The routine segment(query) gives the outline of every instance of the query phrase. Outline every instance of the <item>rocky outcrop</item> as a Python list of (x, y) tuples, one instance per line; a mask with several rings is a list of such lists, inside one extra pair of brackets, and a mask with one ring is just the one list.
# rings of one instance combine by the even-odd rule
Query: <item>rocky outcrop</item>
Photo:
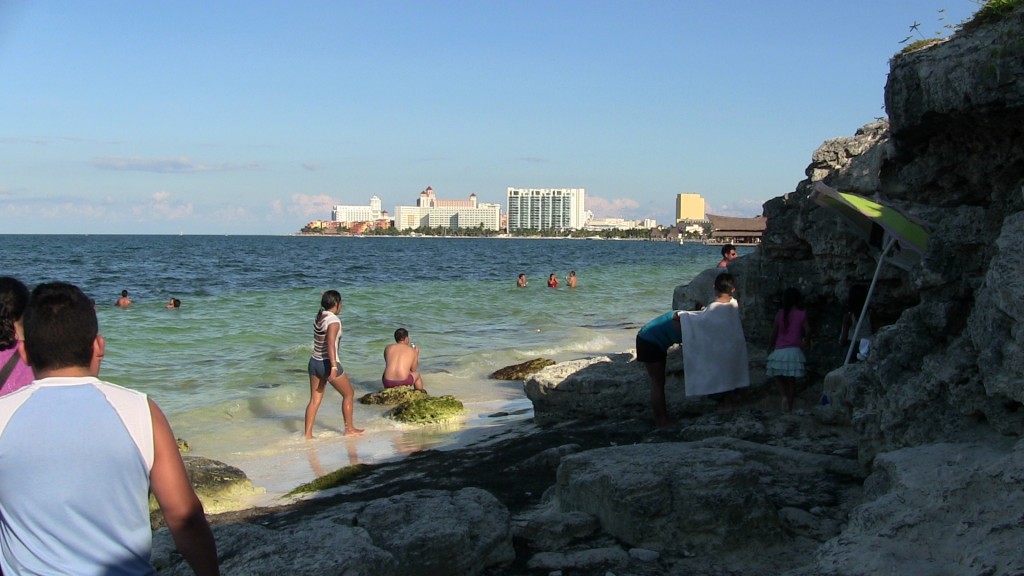
[(1020, 341), (1023, 260), (1019, 246), (1024, 229), (1024, 11), (1021, 7), (1005, 19), (953, 37), (928, 49), (893, 57), (885, 99), (891, 122), (880, 121), (864, 127), (851, 139), (838, 139), (822, 146), (795, 192), (765, 204), (768, 226), (761, 251), (734, 263), (744, 299), (744, 326), (752, 342), (766, 339), (778, 294), (791, 283), (804, 293), (816, 335), (813, 357), (819, 375), (841, 364), (842, 352), (838, 344), (839, 322), (851, 285), (870, 281), (876, 252), (846, 229), (836, 216), (807, 199), (812, 183), (822, 179), (835, 188), (866, 195), (900, 210), (930, 230), (929, 248), (920, 265), (909, 272), (884, 265), (872, 303), (876, 317), (882, 325), (868, 366), (847, 373), (848, 417), (861, 435), (862, 461), (869, 462), (880, 452), (949, 439), (983, 419), (998, 434), (1024, 435), (1024, 361)]
[(831, 540), (818, 550), (813, 564), (802, 573), (822, 575), (866, 576), (892, 572), (930, 574), (1024, 574), (1024, 554), (1019, 546), (1024, 539), (1024, 524), (1021, 519), (1021, 485), (1024, 480), (1024, 442), (996, 442), (951, 444), (941, 443), (899, 450), (879, 455), (875, 461), (875, 472), (865, 481), (866, 502), (853, 511), (841, 536)]
[[(301, 523), (280, 525), (234, 524), (214, 527), (222, 573), (236, 575), (276, 575), (369, 574), (383, 576), (433, 576), (439, 574), (478, 574), (487, 566), (508, 563), (514, 558), (508, 510), (493, 496), (474, 487), (455, 491), (422, 490), (360, 504), (340, 505), (303, 518)], [(165, 528), (155, 537), (153, 562), (161, 574), (193, 574), (175, 550)]]

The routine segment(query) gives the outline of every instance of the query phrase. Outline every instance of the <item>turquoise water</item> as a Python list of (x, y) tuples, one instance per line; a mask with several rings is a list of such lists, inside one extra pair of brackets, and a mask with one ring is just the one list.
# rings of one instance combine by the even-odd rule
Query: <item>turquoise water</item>
[[(671, 306), (673, 288), (718, 262), (718, 249), (697, 244), (627, 241), (419, 238), (1, 235), (0, 275), (14, 275), (31, 285), (50, 280), (73, 281), (95, 299), (107, 350), (100, 377), (150, 394), (167, 414), (177, 435), (188, 440), (195, 453), (240, 467), (272, 496), (346, 464), (391, 459), (411, 451), (463, 442), (471, 433), (531, 417), (521, 383), (490, 380), (486, 375), (498, 368), (540, 356), (563, 360), (628, 350), (640, 325)], [(422, 350), (421, 371), (430, 394), (453, 394), (468, 406), (464, 420), (438, 427), (406, 428), (382, 417), (382, 409), (356, 404), (355, 424), (368, 432), (356, 440), (341, 437), (340, 396), (329, 390), (319, 414), (315, 441), (300, 439), (309, 383), (305, 370), (321, 292), (336, 288), (343, 294), (341, 362), (359, 395), (379, 389), (383, 349), (397, 326), (405, 327)], [(135, 304), (126, 310), (112, 306), (122, 289), (128, 289)], [(578, 288), (566, 289), (563, 280), (570, 270), (578, 272)], [(556, 272), (562, 284), (557, 290), (544, 285), (548, 274)], [(525, 290), (514, 286), (518, 273), (527, 273), (530, 284)], [(180, 310), (164, 309), (170, 296), (183, 300)], [(521, 413), (506, 417), (490, 417), (500, 411)]]

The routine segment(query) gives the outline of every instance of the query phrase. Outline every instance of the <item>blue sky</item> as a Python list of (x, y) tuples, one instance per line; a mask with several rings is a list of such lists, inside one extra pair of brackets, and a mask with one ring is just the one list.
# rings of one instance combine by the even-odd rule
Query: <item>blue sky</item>
[(702, 193), (712, 213), (740, 216), (760, 215), (763, 202), (795, 189), (815, 149), (825, 140), (851, 134), (881, 115), (888, 62), (916, 21), (927, 37), (965, 19), (978, 8), (973, 0), (761, 0), (567, 1), (179, 2), (0, 0), (0, 233), (182, 233), (277, 234), (294, 232), (313, 219), (328, 219), (333, 204), (367, 204), (371, 195), (379, 195), (386, 209), (412, 204), (421, 190), (431, 185), (440, 198), (463, 199), (476, 192), (481, 201), (505, 204), (506, 187), (584, 187), (588, 206), (598, 217), (653, 218), (664, 225), (673, 222), (676, 193)]

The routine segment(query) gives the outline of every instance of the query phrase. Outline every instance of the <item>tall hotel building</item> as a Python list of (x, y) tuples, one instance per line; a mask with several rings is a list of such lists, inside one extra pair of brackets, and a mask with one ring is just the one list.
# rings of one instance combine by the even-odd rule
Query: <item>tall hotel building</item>
[(507, 192), (507, 226), (509, 231), (531, 229), (535, 230), (550, 229), (566, 230), (583, 228), (586, 222), (584, 207), (585, 188), (539, 189), (524, 189), (508, 187)]
[(354, 222), (374, 221), (382, 218), (385, 213), (382, 210), (381, 200), (375, 195), (371, 196), (369, 205), (334, 205), (332, 212), (332, 220), (345, 223)]
[(702, 196), (698, 194), (688, 193), (682, 193), (677, 195), (676, 204), (676, 221), (679, 222), (685, 221), (689, 222), (706, 221), (706, 203)]
[(464, 228), (481, 227), (487, 230), (500, 230), (501, 217), (499, 204), (479, 203), (475, 192), (466, 200), (447, 200), (437, 198), (431, 186), (427, 187), (418, 197), (416, 206), (396, 206), (394, 227), (399, 230), (414, 229), (421, 227)]

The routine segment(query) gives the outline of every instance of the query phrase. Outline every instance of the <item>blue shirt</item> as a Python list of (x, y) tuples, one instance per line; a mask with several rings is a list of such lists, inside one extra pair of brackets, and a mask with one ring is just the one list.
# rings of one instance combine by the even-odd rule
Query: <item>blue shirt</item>
[(0, 566), (4, 574), (138, 575), (155, 573), (149, 561), (152, 543), (148, 506), (149, 476), (154, 456), (152, 420), (146, 395), (88, 377), (84, 378), (45, 378), (0, 399)]
[(682, 342), (682, 335), (678, 325), (673, 320), (674, 310), (663, 314), (652, 320), (643, 326), (639, 332), (638, 337), (658, 345), (665, 350), (669, 348), (674, 344), (678, 344)]

